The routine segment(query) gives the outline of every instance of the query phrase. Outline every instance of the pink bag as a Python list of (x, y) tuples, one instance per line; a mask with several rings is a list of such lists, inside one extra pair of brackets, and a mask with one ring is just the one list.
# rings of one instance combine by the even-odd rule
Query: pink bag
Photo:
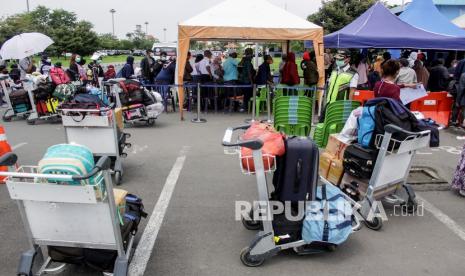
[(71, 82), (69, 81), (71, 81), (69, 77), (62, 68), (56, 67), (52, 67), (49, 73), (52, 80), (55, 85), (66, 84)]

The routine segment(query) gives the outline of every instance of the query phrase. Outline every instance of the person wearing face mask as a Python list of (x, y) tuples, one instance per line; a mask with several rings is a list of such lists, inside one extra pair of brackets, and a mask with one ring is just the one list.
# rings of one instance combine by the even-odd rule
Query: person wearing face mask
[(66, 71), (71, 81), (76, 81), (80, 79), (79, 68), (78, 62), (82, 61), (81, 60), (81, 58), (79, 55), (75, 54), (74, 53), (71, 57), (70, 61), (70, 65), (68, 69)]
[(154, 67), (155, 63), (154, 54), (152, 50), (147, 48), (145, 57), (141, 60), (141, 64), (140, 64), (142, 75), (145, 81), (149, 84), (153, 84), (154, 77)]
[(97, 87), (99, 86), (99, 78), (103, 78), (104, 76), (104, 71), (101, 65), (102, 60), (100, 56), (96, 54), (94, 54), (91, 58), (92, 62), (90, 63), (89, 63), (88, 67), (91, 71), (91, 80), (93, 85)]
[(163, 68), (164, 65), (167, 61), (167, 53), (165, 52), (161, 52), (160, 55), (160, 57), (156, 62), (154, 66), (154, 71), (153, 73), (155, 79), (157, 76)]
[(51, 65), (51, 60), (46, 54), (42, 55), (41, 62), (40, 72), (43, 76), (44, 75), (48, 76), (50, 71)]
[(339, 50), (335, 58), (335, 69), (332, 71), (329, 82), (329, 88), (327, 94), (327, 104), (334, 102), (338, 100), (344, 100), (351, 99), (354, 92), (358, 86), (358, 82), (359, 76), (356, 70), (353, 69), (350, 65), (350, 53), (345, 50)]

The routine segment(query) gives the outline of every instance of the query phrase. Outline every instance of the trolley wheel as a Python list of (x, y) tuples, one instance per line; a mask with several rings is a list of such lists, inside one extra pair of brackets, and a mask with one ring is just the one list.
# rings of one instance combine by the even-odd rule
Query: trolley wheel
[(381, 218), (379, 217), (374, 217), (373, 221), (371, 221), (365, 220), (364, 222), (366, 226), (370, 229), (374, 230), (378, 230), (382, 228), (383, 223)]
[(407, 214), (412, 214), (416, 212), (418, 204), (417, 203), (415, 200), (410, 200), (409, 198), (408, 202), (402, 205), (401, 206), (402, 210), (406, 211)]
[(130, 148), (132, 147), (132, 144), (130, 143), (125, 143), (125, 147), (129, 149)]
[(120, 185), (122, 181), (122, 175), (120, 171), (115, 171), (114, 175), (115, 183), (116, 185)]
[(10, 122), (11, 121), (13, 116), (7, 116), (5, 113), (2, 117), (2, 120), (5, 122)]
[(16, 275), (18, 276), (33, 276), (33, 274), (31, 270), (29, 273), (21, 272)]
[(151, 118), (149, 118), (146, 122), (147, 125), (149, 126), (153, 126), (155, 123), (155, 119)]
[(31, 125), (35, 125), (36, 121), (37, 120), (27, 120), (29, 119), (26, 120), (27, 124)]
[(333, 244), (329, 245), (328, 246), (327, 244), (326, 249), (328, 252), (332, 252), (336, 251), (337, 247), (337, 245)]
[[(260, 221), (256, 221), (252, 219), (245, 219), (243, 216), (241, 220), (245, 228), (249, 230), (259, 230), (262, 228), (262, 224)], [(253, 211), (252, 209), (249, 213), (249, 217), (252, 218), (253, 216)]]
[(264, 259), (263, 258), (259, 258), (252, 260), (250, 256), (251, 247), (246, 247), (242, 249), (240, 254), (240, 258), (243, 264), (249, 267), (257, 267), (262, 265), (264, 261)]

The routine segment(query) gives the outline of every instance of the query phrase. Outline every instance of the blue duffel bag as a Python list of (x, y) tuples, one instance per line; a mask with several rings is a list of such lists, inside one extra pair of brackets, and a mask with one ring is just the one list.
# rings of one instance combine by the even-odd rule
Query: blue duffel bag
[(307, 206), (306, 215), (303, 225), (302, 236), (303, 240), (308, 243), (315, 242), (323, 242), (338, 245), (344, 242), (352, 232), (352, 206), (345, 198), (342, 191), (333, 185), (324, 185), (317, 188), (316, 201)]

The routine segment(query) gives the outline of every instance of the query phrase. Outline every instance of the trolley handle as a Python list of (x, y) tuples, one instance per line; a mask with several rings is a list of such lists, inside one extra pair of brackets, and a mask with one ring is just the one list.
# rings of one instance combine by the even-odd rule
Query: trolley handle
[(411, 132), (403, 129), (398, 126), (391, 124), (389, 124), (385, 126), (384, 129), (386, 132), (394, 134), (395, 133), (402, 133), (406, 135), (407, 136), (413, 136), (417, 137), (417, 138), (426, 136), (430, 134), (430, 132), (429, 130), (420, 132)]
[(246, 129), (250, 127), (250, 125), (243, 125), (245, 126), (233, 127), (228, 127), (223, 138), (222, 145), (226, 147), (233, 147), (237, 146), (244, 147), (254, 150), (258, 150), (262, 148), (263, 144), (264, 143), (260, 140), (256, 139), (257, 140), (249, 140), (239, 141), (235, 143), (231, 142), (233, 132), (236, 130), (242, 129)]
[(12, 166), (16, 164), (18, 157), (17, 159), (17, 155), (12, 152), (10, 152), (5, 154), (0, 157), (0, 166)]
[(95, 166), (91, 171), (91, 172), (86, 175), (81, 176), (77, 175), (73, 175), (72, 178), (74, 180), (79, 180), (77, 181), (88, 179), (93, 176), (97, 174), (99, 172), (103, 170), (107, 170), (110, 169), (111, 164), (111, 160), (110, 157), (106, 156), (101, 156), (103, 157), (100, 157)]

